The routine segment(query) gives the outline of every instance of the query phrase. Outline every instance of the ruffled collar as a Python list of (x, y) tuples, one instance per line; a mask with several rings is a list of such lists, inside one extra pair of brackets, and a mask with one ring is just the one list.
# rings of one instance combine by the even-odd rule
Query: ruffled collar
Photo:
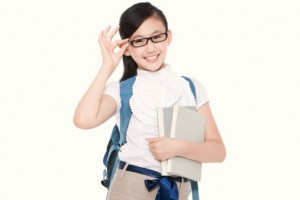
[(157, 76), (164, 73), (172, 71), (171, 70), (171, 69), (170, 65), (165, 64), (160, 70), (152, 72), (153, 71), (149, 71), (142, 69), (137, 69), (137, 76), (149, 76), (154, 77), (152, 76)]
[(138, 69), (137, 74), (136, 80), (133, 86), (133, 94), (130, 100), (130, 106), (133, 113), (138, 119), (147, 124), (153, 125), (157, 125), (157, 107), (170, 107), (175, 105), (190, 106), (195, 106), (195, 100), (192, 93), (188, 82), (178, 74), (172, 71), (171, 70), (171, 66), (167, 65), (158, 71), (154, 72), (147, 71)]

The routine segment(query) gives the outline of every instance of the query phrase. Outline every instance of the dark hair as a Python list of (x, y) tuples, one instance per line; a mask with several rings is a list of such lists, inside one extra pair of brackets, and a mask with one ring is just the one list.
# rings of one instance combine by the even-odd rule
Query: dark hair
[[(121, 16), (119, 22), (120, 28), (119, 32), (122, 39), (129, 38), (141, 25), (145, 20), (152, 16), (158, 17), (163, 23), (166, 28), (167, 31), (168, 29), (168, 25), (167, 20), (163, 12), (159, 9), (148, 2), (140, 2), (142, 3), (137, 3), (125, 10)], [(125, 80), (137, 74), (137, 63), (133, 60), (134, 59), (130, 56), (123, 55), (123, 61), (124, 69), (123, 74), (120, 80), (121, 81)]]

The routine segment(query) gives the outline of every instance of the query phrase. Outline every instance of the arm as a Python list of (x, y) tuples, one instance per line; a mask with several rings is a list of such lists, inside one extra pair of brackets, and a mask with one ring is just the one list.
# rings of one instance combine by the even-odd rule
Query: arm
[(181, 147), (182, 148), (178, 148), (178, 152), (175, 154), (178, 156), (184, 157), (201, 162), (221, 162), (225, 159), (226, 155), (225, 145), (224, 144), (221, 137), (215, 121), (212, 114), (210, 107), (208, 103), (206, 103), (206, 104), (199, 108), (197, 112), (204, 114), (206, 118), (206, 126), (205, 141), (202, 143), (193, 143), (182, 141), (178, 141), (178, 142)]
[(202, 143), (196, 143), (170, 138), (152, 138), (147, 140), (150, 144), (150, 150), (153, 154), (156, 159), (161, 160), (165, 160), (177, 156), (183, 157), (194, 160), (200, 162), (222, 162), (226, 156), (226, 152), (225, 147), (216, 124), (211, 111), (208, 102), (198, 109), (198, 112), (202, 113), (206, 118), (206, 126), (205, 141)]
[[(127, 42), (128, 39), (112, 41), (112, 39), (118, 31), (119, 27), (116, 28), (109, 33), (110, 27), (108, 27), (100, 33), (98, 41), (100, 46), (103, 58), (103, 62), (101, 67), (93, 82), (92, 83), (80, 101), (75, 111), (73, 121), (76, 126), (83, 129), (87, 129), (95, 127), (101, 124), (111, 117), (115, 113), (117, 105), (113, 98), (107, 95), (103, 95), (104, 90), (108, 80), (111, 75), (114, 71), (118, 65), (121, 58), (125, 51), (128, 46)], [(120, 47), (120, 51), (115, 52), (116, 47)]]

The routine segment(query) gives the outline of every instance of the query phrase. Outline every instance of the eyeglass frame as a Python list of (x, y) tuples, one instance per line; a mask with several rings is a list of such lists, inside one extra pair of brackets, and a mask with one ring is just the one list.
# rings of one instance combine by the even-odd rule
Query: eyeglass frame
[[(154, 35), (150, 37), (145, 38), (141, 38), (129, 41), (128, 40), (128, 44), (129, 44), (135, 48), (146, 46), (148, 43), (150, 39), (152, 43), (159, 43), (164, 41), (167, 40), (168, 36), (168, 32), (164, 32), (166, 33), (162, 33)], [(146, 43), (144, 45), (140, 46), (134, 46), (133, 42), (137, 41), (138, 40), (143, 40), (141, 39), (146, 39)], [(153, 38), (158, 36), (160, 35), (164, 35), (166, 36), (164, 40), (156, 42), (157, 41), (153, 41)]]

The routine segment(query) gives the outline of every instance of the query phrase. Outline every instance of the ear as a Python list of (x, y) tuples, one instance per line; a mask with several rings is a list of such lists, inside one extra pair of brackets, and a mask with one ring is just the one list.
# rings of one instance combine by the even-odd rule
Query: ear
[(168, 36), (167, 40), (169, 46), (170, 45), (172, 41), (172, 31), (170, 30), (167, 31), (168, 35)]

